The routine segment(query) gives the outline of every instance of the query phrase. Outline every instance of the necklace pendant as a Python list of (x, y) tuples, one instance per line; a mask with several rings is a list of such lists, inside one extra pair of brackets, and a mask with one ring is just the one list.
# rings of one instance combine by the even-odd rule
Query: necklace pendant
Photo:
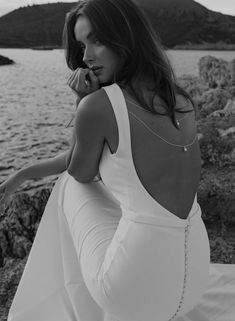
[(186, 146), (184, 146), (183, 149), (184, 153), (185, 152), (188, 150)]

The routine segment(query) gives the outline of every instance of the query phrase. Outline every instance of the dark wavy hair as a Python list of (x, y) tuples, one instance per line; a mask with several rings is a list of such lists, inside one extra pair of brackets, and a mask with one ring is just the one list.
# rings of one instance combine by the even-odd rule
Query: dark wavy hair
[[(80, 44), (76, 41), (74, 33), (74, 26), (79, 16), (82, 15), (88, 18), (91, 24), (94, 33), (101, 43), (117, 54), (120, 59), (120, 69), (115, 76), (115, 82), (127, 89), (136, 99), (142, 107), (155, 114), (160, 114), (154, 108), (153, 104), (154, 98), (157, 94), (164, 102), (164, 106), (168, 115), (169, 115), (176, 127), (175, 109), (176, 103), (176, 94), (182, 95), (187, 99), (189, 99), (194, 107), (194, 103), (192, 99), (186, 91), (178, 85), (174, 72), (161, 44), (160, 39), (150, 24), (143, 11), (131, 0), (80, 0), (76, 6), (67, 14), (63, 32), (63, 41), (67, 64), (70, 69), (74, 70), (79, 67), (88, 68), (83, 61), (83, 52)], [(146, 102), (138, 85), (143, 78), (149, 79), (152, 85), (151, 89), (152, 93), (152, 100), (150, 105)]]

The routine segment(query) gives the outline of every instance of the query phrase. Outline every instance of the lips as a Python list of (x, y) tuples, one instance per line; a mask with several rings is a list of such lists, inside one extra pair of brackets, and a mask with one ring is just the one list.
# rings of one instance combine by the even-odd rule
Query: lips
[(95, 67), (92, 67), (91, 70), (96, 74), (100, 73), (100, 71), (101, 71), (103, 67), (97, 67), (99, 66)]
[(101, 66), (92, 66), (91, 69), (94, 70), (102, 68)]

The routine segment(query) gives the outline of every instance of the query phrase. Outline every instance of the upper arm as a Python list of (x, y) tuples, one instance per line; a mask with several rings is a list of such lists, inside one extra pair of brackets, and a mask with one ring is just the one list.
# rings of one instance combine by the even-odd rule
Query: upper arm
[(75, 143), (70, 162), (67, 169), (70, 175), (80, 182), (87, 182), (93, 179), (97, 173), (99, 168), (99, 162), (102, 154), (105, 137), (105, 118), (102, 106), (103, 102), (102, 97), (103, 94), (100, 90), (90, 95), (89, 95), (82, 99), (77, 109), (74, 128)]
[(73, 129), (72, 135), (69, 140), (69, 151), (67, 152), (66, 161), (66, 169), (67, 169), (70, 162), (74, 147), (76, 142), (75, 132)]

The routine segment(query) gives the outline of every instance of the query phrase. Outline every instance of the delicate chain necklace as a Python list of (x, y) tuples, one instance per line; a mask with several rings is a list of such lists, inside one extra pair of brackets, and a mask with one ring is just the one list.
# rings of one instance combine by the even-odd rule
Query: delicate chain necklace
[[(142, 107), (134, 102), (129, 100), (130, 99), (127, 99), (125, 100), (134, 105), (143, 111), (143, 109), (149, 113), (153, 113), (152, 112)], [(176, 119), (176, 124), (178, 128), (180, 124), (180, 123), (178, 122), (186, 118), (188, 115), (185, 115), (185, 116), (179, 119)]]
[[(197, 133), (195, 136), (192, 141), (188, 144), (181, 145), (179, 144), (175, 144), (168, 141), (152, 130), (145, 122), (138, 118), (135, 114), (128, 110), (128, 114), (129, 113), (137, 120), (141, 123), (153, 134), (169, 145), (182, 148), (182, 149), (185, 153), (191, 145), (193, 145), (197, 138)], [(180, 126), (180, 125), (179, 121), (183, 120), (187, 115), (180, 119), (177, 119), (176, 122), (178, 129)], [(140, 106), (139, 106), (133, 102), (132, 102), (128, 100), (131, 104), (132, 103), (138, 107), (139, 108), (144, 109)]]
[[(178, 147), (182, 148), (185, 153), (188, 149), (187, 148), (191, 146), (195, 142), (197, 138), (197, 133), (195, 136), (193, 140), (188, 144), (183, 145), (177, 144), (172, 143), (168, 141), (155, 132), (144, 122), (135, 115), (135, 114), (128, 110), (128, 114), (129, 113), (136, 119), (141, 123), (153, 134), (159, 138), (163, 141), (172, 146)], [(180, 126), (180, 121), (186, 118), (187, 116), (186, 114), (185, 116), (181, 118), (176, 120), (176, 124), (179, 129)], [(138, 107), (138, 108), (143, 110), (143, 108), (142, 107), (127, 99), (125, 100), (133, 104)], [(66, 128), (69, 127), (69, 126), (73, 120), (75, 116), (73, 116), (69, 123), (66, 126)], [(151, 113), (151, 112), (145, 109), (146, 111)]]

